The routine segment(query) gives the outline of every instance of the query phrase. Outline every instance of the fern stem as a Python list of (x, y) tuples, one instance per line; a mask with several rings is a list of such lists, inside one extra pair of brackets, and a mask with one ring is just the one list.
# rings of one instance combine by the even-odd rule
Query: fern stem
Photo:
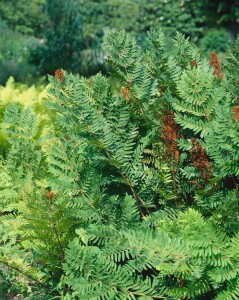
[[(123, 178), (125, 179), (131, 190), (135, 199), (137, 200), (138, 199), (142, 204), (145, 208), (148, 214), (150, 214), (148, 208), (146, 207), (146, 203), (144, 201), (138, 194), (135, 190), (130, 181), (129, 178), (122, 173), (120, 173)], [(139, 207), (142, 217), (146, 217), (145, 216), (142, 211), (140, 207)]]
[(129, 291), (129, 293), (137, 296), (145, 296), (157, 299), (167, 299), (167, 297), (159, 296), (148, 295), (141, 293), (133, 292)]
[(41, 285), (45, 284), (39, 280), (36, 279), (36, 277), (35, 279), (33, 275), (29, 274), (28, 274), (19, 268), (9, 264), (7, 262), (0, 260), (0, 263), (14, 270), (27, 277), (30, 279), (31, 279), (35, 282), (39, 284), (43, 284)]
[[(59, 248), (61, 252), (61, 258), (64, 258), (64, 248), (62, 244), (61, 243), (58, 233), (56, 226), (56, 224), (54, 220), (52, 214), (51, 216), (52, 224), (52, 228), (54, 233), (59, 246)], [(50, 207), (53, 214), (53, 212), (52, 205), (50, 205)]]
[[(118, 169), (119, 174), (122, 176), (128, 185), (135, 199), (140, 201), (145, 208), (148, 214), (150, 214), (150, 213), (147, 207), (146, 208), (146, 203), (144, 201), (138, 194), (135, 190), (132, 184), (131, 183), (129, 178)], [(105, 148), (104, 150), (108, 158), (111, 159), (111, 155), (109, 153)], [(144, 218), (145, 216), (140, 206), (138, 205), (140, 212), (142, 217)]]

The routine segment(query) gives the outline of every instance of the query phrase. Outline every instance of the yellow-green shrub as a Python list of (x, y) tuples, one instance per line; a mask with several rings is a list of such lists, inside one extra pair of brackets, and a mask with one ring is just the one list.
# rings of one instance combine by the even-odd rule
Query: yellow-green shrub
[[(49, 131), (52, 126), (52, 121), (53, 115), (48, 113), (47, 109), (45, 105), (45, 101), (47, 98), (47, 90), (46, 86), (42, 85), (38, 86), (28, 86), (24, 84), (15, 82), (13, 77), (10, 77), (5, 86), (0, 86), (0, 123), (2, 123), (4, 112), (7, 106), (13, 103), (16, 103), (25, 108), (29, 108), (39, 115), (38, 121), (39, 129), (39, 134), (47, 130)], [(1, 124), (0, 133), (0, 153), (4, 153), (4, 149), (6, 148), (6, 135), (2, 131), (2, 126)]]

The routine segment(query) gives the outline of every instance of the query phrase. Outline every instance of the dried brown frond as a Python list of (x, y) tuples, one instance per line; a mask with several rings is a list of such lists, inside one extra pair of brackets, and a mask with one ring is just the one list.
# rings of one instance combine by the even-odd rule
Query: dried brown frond
[(56, 194), (54, 192), (50, 191), (48, 191), (46, 195), (46, 198), (49, 200), (53, 200), (55, 198)]
[(121, 89), (119, 94), (122, 95), (125, 100), (129, 102), (130, 100), (130, 94), (131, 94), (129, 89), (128, 88), (123, 86)]
[(64, 81), (64, 73), (61, 69), (57, 69), (55, 72), (55, 78), (60, 81)]
[(235, 122), (237, 123), (239, 120), (239, 106), (235, 106), (233, 109), (234, 117)]
[(199, 169), (200, 173), (201, 173), (201, 177), (204, 181), (208, 181), (210, 179), (211, 175), (211, 164), (209, 161), (207, 154), (205, 150), (201, 145), (199, 141), (194, 138), (191, 138), (191, 142), (193, 146), (190, 152), (190, 156), (191, 160), (192, 161), (195, 168)]
[(174, 114), (170, 111), (166, 111), (163, 120), (162, 139), (163, 139), (165, 146), (165, 152), (166, 160), (170, 160), (171, 158), (178, 163), (180, 157), (180, 153), (178, 148), (176, 139), (180, 138), (179, 129), (180, 129), (179, 125), (177, 125), (174, 119)]
[(223, 79), (224, 75), (222, 72), (221, 65), (219, 60), (215, 52), (211, 52), (210, 57), (210, 61), (211, 65), (214, 69), (214, 73), (213, 74), (217, 76), (219, 79)]
[(192, 63), (195, 68), (197, 68), (198, 65), (196, 60), (192, 60), (194, 61)]

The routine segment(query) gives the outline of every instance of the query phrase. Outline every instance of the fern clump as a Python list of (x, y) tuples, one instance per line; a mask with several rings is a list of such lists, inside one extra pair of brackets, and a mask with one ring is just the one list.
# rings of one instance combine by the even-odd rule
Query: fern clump
[(51, 130), (41, 131), (41, 115), (34, 109), (12, 104), (5, 108), (1, 129), (7, 137), (9, 148), (1, 160), (0, 210), (1, 248), (0, 263), (21, 272), (31, 281), (32, 295), (47, 289), (51, 291), (47, 297), (66, 299), (237, 299), (239, 278), (238, 231), (238, 133), (237, 80), (236, 70), (230, 67), (238, 57), (238, 43), (230, 50), (225, 67), (220, 65), (215, 53), (211, 55), (211, 61), (204, 60), (196, 46), (178, 33), (174, 41), (175, 55), (169, 55), (166, 51), (163, 32), (151, 31), (148, 36), (149, 50), (144, 51), (125, 31), (109, 34), (104, 43), (108, 62), (111, 67), (111, 80), (99, 74), (89, 79), (60, 70), (50, 77), (45, 111), (54, 117), (54, 126)]

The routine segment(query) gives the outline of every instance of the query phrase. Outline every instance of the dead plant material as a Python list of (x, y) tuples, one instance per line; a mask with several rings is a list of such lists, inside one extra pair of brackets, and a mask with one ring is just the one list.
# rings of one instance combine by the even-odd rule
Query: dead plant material
[(207, 154), (205, 150), (201, 145), (199, 141), (194, 138), (191, 138), (191, 142), (193, 146), (190, 152), (190, 156), (191, 160), (192, 161), (195, 168), (199, 169), (199, 170), (201, 174), (201, 179), (203, 179), (206, 183), (211, 177), (212, 169), (211, 164), (208, 159), (208, 158)]
[(120, 95), (122, 95), (124, 99), (128, 102), (130, 101), (130, 90), (123, 86), (120, 91)]
[(64, 73), (61, 69), (57, 69), (55, 72), (55, 78), (60, 81), (64, 81)]
[(166, 147), (165, 152), (166, 159), (167, 161), (171, 159), (171, 158), (178, 163), (180, 156), (180, 154), (176, 140), (180, 138), (179, 129), (180, 129), (179, 125), (177, 125), (174, 118), (175, 118), (174, 114), (170, 111), (166, 111), (164, 116), (163, 119), (163, 123), (162, 138)]
[(196, 69), (198, 65), (196, 60), (193, 60), (192, 64)]
[(56, 194), (54, 192), (50, 191), (48, 191), (46, 195), (46, 198), (49, 200), (53, 200), (55, 198)]
[(239, 106), (235, 106), (233, 109), (234, 117), (235, 122), (237, 123), (239, 120)]
[(124, 87), (123, 85), (119, 93), (119, 94), (123, 96), (123, 97), (128, 103), (130, 100), (131, 93), (132, 87), (132, 83), (128, 82), (127, 82)]
[(212, 73), (218, 77), (218, 78), (222, 80), (224, 76), (224, 74), (222, 72), (221, 65), (219, 60), (215, 52), (211, 52), (210, 57), (210, 63), (213, 68), (214, 68), (214, 73)]

